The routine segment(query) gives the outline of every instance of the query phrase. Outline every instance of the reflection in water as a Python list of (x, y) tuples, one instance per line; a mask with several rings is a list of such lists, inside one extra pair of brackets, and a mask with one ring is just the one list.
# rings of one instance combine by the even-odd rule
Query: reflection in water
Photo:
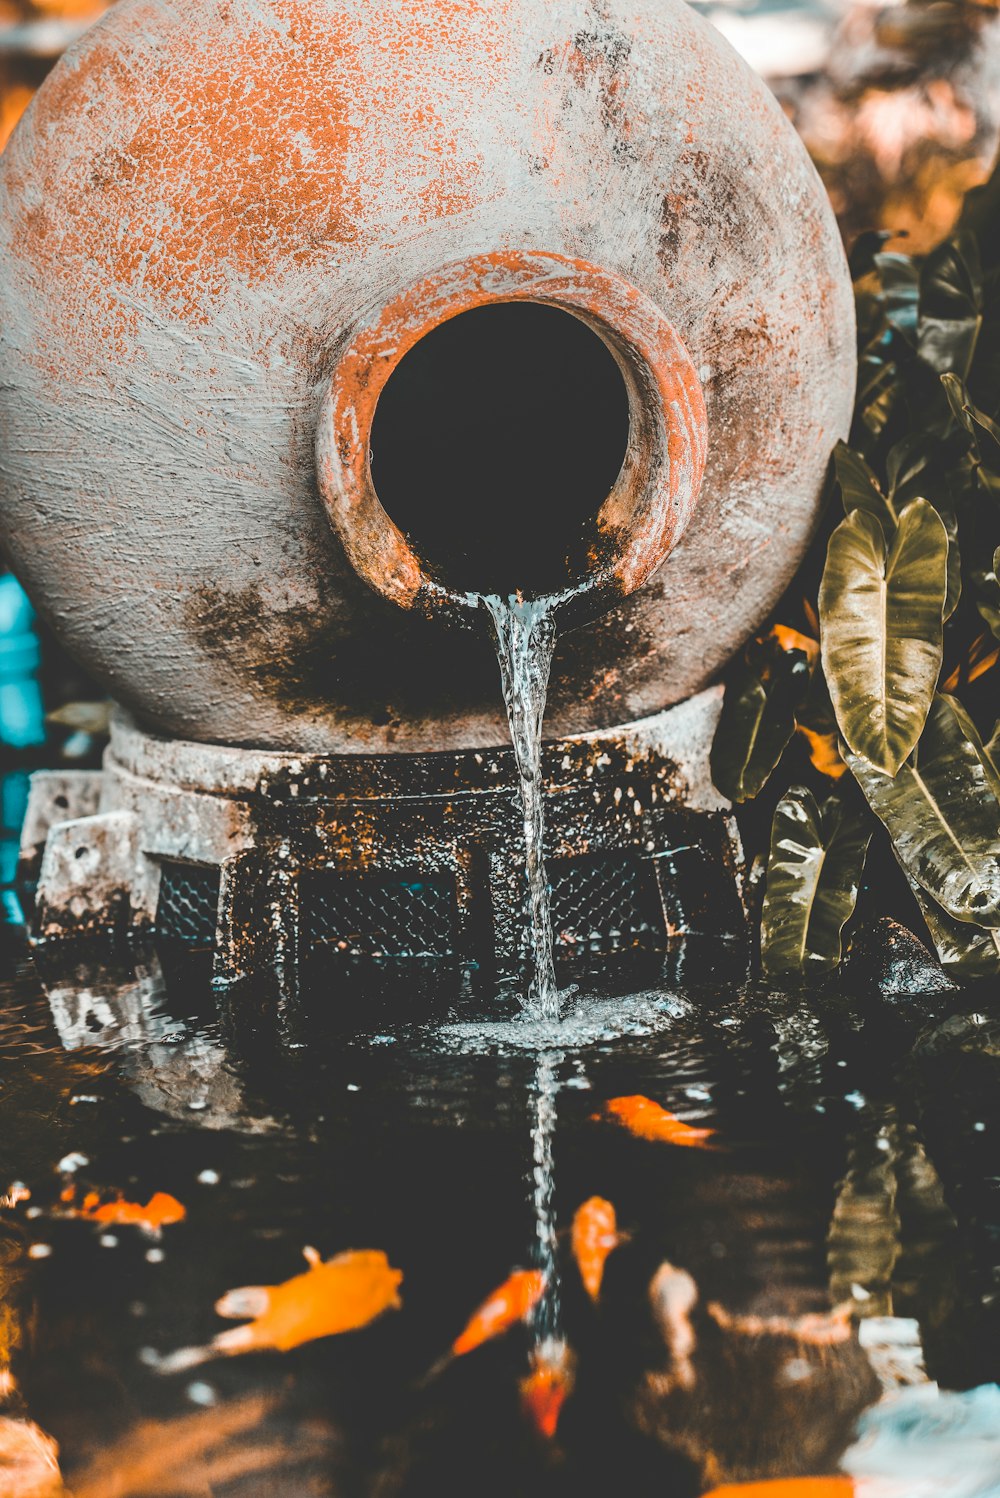
[[(562, 1030), (482, 1022), (466, 997), (445, 1032), (384, 1025), (369, 1037), (346, 1038), (327, 990), (308, 1046), (291, 1054), (236, 1052), (215, 1018), (207, 988), (146, 956), (135, 965), (49, 974), (46, 1000), (31, 974), (7, 987), (0, 1039), (0, 1221), (16, 1252), (1, 1301), (12, 1343), (29, 1287), (40, 1333), (16, 1354), (0, 1416), (32, 1423), (59, 1443), (66, 1484), (76, 1495), (225, 1491), (227, 1498), (303, 1498), (303, 1494), (574, 1495), (620, 1487), (634, 1498), (696, 1498), (719, 1471), (744, 1480), (838, 1464), (896, 1488), (858, 1487), (864, 1498), (913, 1498), (906, 1463), (937, 1471), (917, 1447), (967, 1409), (928, 1381), (929, 1403), (908, 1405), (898, 1386), (917, 1376), (960, 1387), (964, 1361), (983, 1384), (1000, 1371), (989, 1292), (999, 1229), (996, 1061), (988, 1025), (941, 1028), (913, 1054), (864, 1015), (707, 979), (689, 956), (686, 984), (620, 981), (571, 998)], [(207, 1344), (221, 1328), (213, 1305), (230, 1285), (278, 1284), (294, 1272), (308, 1243), (326, 1259), (348, 1248), (382, 1248), (404, 1273), (403, 1308), (357, 1332), (165, 1376), (148, 1353)], [(526, 1336), (518, 1324), (422, 1382), (487, 1286), (499, 1284), (529, 1250), (549, 1285)], [(188, 1209), (155, 1243), (133, 1227), (67, 1218), (58, 1166), (72, 1158), (78, 1191), (124, 1192), (134, 1202), (168, 1191)], [(613, 1203), (629, 1241), (610, 1254), (596, 1306), (571, 1266), (568, 1230), (576, 1206), (596, 1196)], [(608, 1100), (642, 1095), (726, 1145), (716, 1153), (642, 1139), (606, 1120)], [(854, 1334), (816, 1321), (830, 1290), (852, 1302), (886, 1393), (852, 1446), (854, 1413), (868, 1399)], [(991, 1443), (969, 1439), (961, 1453), (944, 1431), (955, 1496), (990, 1494)], [(532, 1385), (533, 1426), (522, 1415), (526, 1383), (540, 1360), (559, 1361), (571, 1347), (577, 1384), (560, 1412), (543, 1381)], [(525, 1220), (525, 1114), (530, 1118), (531, 1177)], [(686, 1294), (649, 1299), (651, 1283)], [(969, 1401), (984, 1423), (993, 1406)]]
[(560, 1051), (546, 1051), (538, 1058), (535, 1074), (531, 1136), (533, 1156), (533, 1204), (535, 1219), (537, 1265), (545, 1276), (545, 1289), (533, 1315), (533, 1329), (537, 1354), (546, 1361), (556, 1361), (562, 1347), (557, 1227), (554, 1206), (555, 1182), (553, 1148), (557, 1114), (558, 1070), (565, 1058)]

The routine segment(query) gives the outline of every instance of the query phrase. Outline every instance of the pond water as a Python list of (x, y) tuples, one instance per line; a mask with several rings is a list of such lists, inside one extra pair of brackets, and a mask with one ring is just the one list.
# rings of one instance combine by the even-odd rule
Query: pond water
[[(38, 1430), (58, 1442), (62, 1480), (77, 1498), (134, 1494), (289, 1495), (697, 1494), (734, 1479), (850, 1472), (870, 1498), (1000, 1494), (1000, 1198), (1000, 1020), (992, 991), (902, 1005), (764, 990), (743, 981), (743, 954), (719, 941), (562, 972), (566, 1030), (524, 1036), (514, 1001), (480, 989), (477, 974), (418, 964), (329, 965), (310, 974), (297, 1047), (280, 1049), (246, 1020), (254, 997), (236, 992), (221, 1006), (209, 983), (208, 955), (163, 950), (28, 955), (19, 932), (7, 931), (0, 1016), (0, 1283), (0, 1368), (8, 1430)], [(401, 1303), (358, 1332), (165, 1372), (172, 1353), (207, 1344), (224, 1327), (213, 1304), (235, 1286), (278, 1284), (303, 1271), (306, 1245), (328, 1258), (346, 1249), (379, 1248), (402, 1274)], [(441, 1361), (477, 1306), (518, 1267), (550, 1268), (545, 1326), (517, 1325), (463, 1357)], [(576, 1381), (550, 1440), (525, 1418), (518, 1389), (540, 1334), (568, 1344)], [(583, 1291), (568, 1232), (578, 1205), (596, 1195), (612, 1202), (627, 1240), (609, 1256), (598, 1305)], [(605, 1112), (607, 1101), (642, 1095), (711, 1137), (712, 1149), (638, 1138)], [(186, 1211), (158, 1234), (71, 1215), (89, 1191), (141, 1204), (168, 1192)], [(808, 1320), (845, 1298), (860, 1318), (867, 1355)], [(656, 1319), (648, 1288), (666, 1260), (672, 1272)], [(691, 1276), (697, 1298), (673, 1296)]]

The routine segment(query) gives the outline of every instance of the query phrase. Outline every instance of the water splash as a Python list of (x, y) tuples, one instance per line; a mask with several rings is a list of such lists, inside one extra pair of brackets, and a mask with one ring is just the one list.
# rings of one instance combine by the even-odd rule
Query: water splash
[(555, 972), (548, 883), (544, 860), (544, 790), (541, 759), (541, 734), (550, 671), (556, 638), (554, 607), (552, 599), (527, 601), (518, 596), (483, 595), (481, 601), (491, 618), (518, 775), (524, 825), (525, 855), (533, 973), (526, 1008), (533, 1018), (550, 1021), (559, 1020), (560, 1004)]

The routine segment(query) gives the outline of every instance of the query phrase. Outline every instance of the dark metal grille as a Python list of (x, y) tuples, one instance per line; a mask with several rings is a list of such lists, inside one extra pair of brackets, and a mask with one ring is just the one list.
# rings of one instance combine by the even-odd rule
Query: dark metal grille
[(305, 946), (334, 947), (349, 955), (396, 957), (443, 957), (454, 953), (455, 899), (454, 881), (449, 878), (395, 875), (348, 874), (319, 871), (303, 874), (300, 887), (302, 935)]
[(552, 922), (556, 947), (586, 947), (593, 951), (609, 951), (625, 945), (660, 943), (664, 937), (664, 922), (655, 873), (651, 863), (632, 854), (613, 853), (553, 861), (549, 864)]
[(159, 935), (195, 944), (211, 944), (215, 941), (217, 912), (220, 888), (220, 870), (216, 867), (164, 861), (161, 868), (161, 878), (156, 919), (156, 930)]

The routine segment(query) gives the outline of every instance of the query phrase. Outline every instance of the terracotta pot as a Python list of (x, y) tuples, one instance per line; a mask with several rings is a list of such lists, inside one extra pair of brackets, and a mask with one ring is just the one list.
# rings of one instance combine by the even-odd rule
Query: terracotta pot
[(296, 751), (435, 749), (503, 743), (506, 732), (486, 630), (454, 630), (438, 615), (463, 601), (464, 577), (423, 559), (417, 519), (409, 536), (382, 509), (367, 462), (373, 413), (388, 378), (420, 339), (466, 310), (514, 300), (543, 303), (582, 320), (612, 353), (626, 386), (630, 427), (620, 478), (569, 524), (556, 591), (594, 583), (607, 614), (564, 638), (553, 673), (546, 732), (558, 737), (643, 717), (703, 687), (774, 604), (808, 543), (832, 442), (846, 433), (853, 397), (854, 331), (851, 289), (833, 217), (803, 149), (762, 83), (681, 0), (404, 0), (392, 6), (340, 0), (123, 0), (57, 65), (0, 159), (0, 460), (4, 540), (39, 609), (92, 672), (149, 727), (194, 738)]

